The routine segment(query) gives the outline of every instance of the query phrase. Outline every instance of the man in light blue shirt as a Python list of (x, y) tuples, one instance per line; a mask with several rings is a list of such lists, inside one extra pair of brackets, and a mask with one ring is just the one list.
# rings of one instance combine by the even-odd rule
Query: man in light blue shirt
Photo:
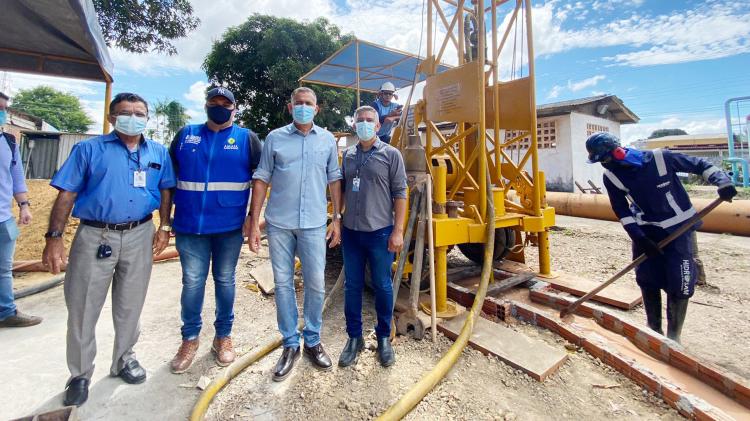
[[(139, 319), (144, 304), (152, 266), (152, 253), (159, 255), (169, 241), (171, 190), (177, 184), (166, 147), (142, 136), (148, 119), (148, 105), (144, 99), (133, 93), (122, 93), (115, 96), (109, 106), (109, 120), (114, 126), (114, 132), (80, 142), (73, 147), (71, 154), (49, 184), (60, 191), (51, 212), (43, 260), (52, 273), (59, 273), (66, 260), (62, 236), (72, 207), (74, 217), (80, 218), (80, 223), (71, 247), (64, 285), (65, 302), (68, 312), (66, 357), (70, 373), (64, 397), (64, 405), (81, 405), (87, 400), (89, 383), (94, 371), (96, 351), (95, 331), (97, 322), (112, 284), (112, 315), (115, 337), (110, 375), (119, 377), (127, 383), (136, 384), (146, 381), (146, 372), (137, 360), (133, 349), (140, 334)], [(159, 207), (161, 226), (155, 235), (152, 214)]]
[(30, 202), (28, 200), (23, 168), (18, 145), (14, 136), (8, 133), (4, 133), (1, 128), (7, 122), (7, 102), (10, 98), (0, 91), (0, 327), (24, 327), (38, 324), (43, 320), (39, 317), (27, 315), (17, 310), (14, 301), (12, 270), (16, 239), (19, 233), (12, 210), (12, 200), (14, 197), (19, 207), (19, 222), (25, 225), (31, 222)]
[[(259, 165), (253, 176), (250, 226), (248, 232), (250, 250), (257, 253), (260, 247), (260, 233), (259, 216), (270, 183), (272, 187), (265, 215), (270, 254), (275, 282), (275, 297), (279, 330), (283, 337), (284, 350), (274, 372), (273, 381), (281, 381), (288, 377), (300, 355), (300, 335), (297, 329), (298, 312), (293, 279), (296, 253), (301, 260), (304, 282), (304, 352), (318, 369), (326, 371), (333, 367), (320, 341), (323, 302), (325, 294), (324, 275), (326, 251), (326, 241), (330, 240), (329, 247), (335, 247), (340, 241), (341, 172), (339, 167), (336, 141), (331, 133), (313, 123), (314, 116), (318, 111), (316, 95), (310, 88), (301, 87), (294, 90), (288, 108), (294, 119), (293, 123), (272, 131), (266, 138)], [(330, 190), (334, 216), (330, 229), (326, 232), (327, 210), (326, 185)]]

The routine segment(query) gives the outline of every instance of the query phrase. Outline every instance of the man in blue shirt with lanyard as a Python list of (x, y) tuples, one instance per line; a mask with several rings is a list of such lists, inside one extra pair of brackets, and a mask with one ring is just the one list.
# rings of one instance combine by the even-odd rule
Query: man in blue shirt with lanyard
[(27, 226), (31, 221), (30, 203), (28, 199), (23, 167), (19, 149), (14, 136), (9, 133), (4, 133), (1, 128), (7, 122), (7, 102), (9, 98), (4, 93), (0, 92), (0, 327), (22, 327), (31, 326), (41, 323), (42, 319), (38, 317), (27, 315), (17, 310), (14, 301), (12, 270), (16, 239), (19, 233), (12, 209), (12, 200), (14, 197), (19, 207), (19, 222)]
[(151, 221), (153, 210), (160, 208), (161, 225), (169, 225), (170, 190), (176, 184), (167, 148), (142, 136), (148, 119), (148, 105), (144, 99), (133, 93), (116, 94), (109, 107), (109, 120), (114, 126), (114, 132), (77, 143), (62, 167), (49, 183), (59, 191), (51, 213), (42, 260), (52, 273), (59, 273), (67, 260), (62, 236), (72, 207), (74, 216), (81, 220), (71, 247), (64, 283), (64, 294), (68, 312), (67, 347), (67, 361), (70, 374), (64, 398), (65, 405), (81, 405), (87, 400), (89, 383), (94, 371), (94, 360), (96, 353), (95, 331), (98, 318), (112, 283), (112, 311), (115, 333), (114, 349), (110, 375), (119, 377), (131, 385), (146, 381), (146, 372), (137, 361), (133, 348), (140, 334), (139, 320), (145, 299), (152, 268), (152, 253), (160, 254), (168, 244), (168, 232), (160, 231), (154, 236), (154, 225)]
[[(278, 326), (283, 338), (284, 349), (274, 371), (273, 381), (282, 381), (288, 377), (300, 355), (300, 335), (297, 329), (298, 317), (297, 304), (293, 280), (296, 253), (300, 257), (304, 281), (304, 352), (316, 368), (326, 371), (332, 368), (331, 360), (324, 350), (320, 338), (325, 290), (324, 275), (326, 252), (326, 241), (330, 239), (330, 248), (335, 247), (340, 241), (341, 175), (335, 138), (331, 133), (312, 122), (318, 110), (316, 95), (310, 88), (301, 87), (294, 90), (288, 108), (295, 122), (271, 132), (266, 139), (258, 168), (253, 177), (254, 182), (251, 207), (251, 223), (249, 227), (249, 248), (257, 253), (260, 247), (260, 212), (270, 183), (272, 187), (265, 215), (270, 255), (274, 276)], [(333, 208), (333, 220), (328, 234), (326, 229), (327, 213), (326, 186), (330, 191)]]
[(175, 206), (174, 229), (183, 272), (181, 302), (182, 344), (170, 364), (171, 372), (181, 374), (189, 369), (197, 352), (202, 321), (201, 316), (206, 282), (210, 264), (214, 282), (216, 305), (215, 335), (211, 349), (219, 366), (227, 366), (236, 359), (231, 339), (231, 331), (234, 319), (235, 269), (244, 239), (242, 229), (246, 219), (252, 172), (257, 165), (262, 147), (258, 138), (252, 131), (233, 124), (236, 111), (234, 94), (226, 88), (216, 87), (207, 92), (205, 108), (208, 118), (207, 123), (186, 126), (179, 131), (170, 146), (170, 152), (177, 176), (177, 186), (174, 199)]
[[(667, 297), (667, 337), (679, 342), (682, 328), (686, 315), (689, 298), (693, 295), (697, 277), (691, 229), (661, 249), (656, 245), (679, 228), (696, 213), (688, 195), (676, 173), (681, 172), (701, 175), (705, 181), (718, 187), (717, 193), (722, 200), (731, 201), (737, 191), (728, 176), (720, 169), (704, 159), (681, 154), (664, 149), (645, 151), (622, 147), (617, 137), (609, 133), (601, 132), (591, 135), (585, 143), (589, 154), (589, 163), (599, 162), (606, 169), (603, 181), (613, 209), (633, 243), (632, 247), (633, 259), (644, 253), (649, 257), (636, 268), (636, 280), (641, 290), (648, 324), (651, 329), (662, 334), (662, 302), (661, 291), (665, 290)], [(700, 222), (692, 228), (699, 229)]]
[(395, 125), (397, 124), (401, 114), (402, 105), (393, 102), (395, 95), (395, 86), (390, 82), (384, 82), (381, 87), (376, 100), (370, 105), (378, 112), (380, 127), (376, 133), (380, 140), (386, 143), (390, 143), (391, 139), (391, 133)]
[(73, 216), (82, 220), (70, 249), (70, 262), (65, 273), (65, 301), (68, 311), (67, 359), (70, 372), (64, 399), (65, 405), (81, 405), (86, 401), (96, 354), (96, 324), (112, 283), (112, 317), (115, 329), (115, 342), (110, 375), (122, 378), (126, 383), (137, 384), (146, 381), (146, 372), (136, 359), (133, 349), (140, 333), (139, 321), (149, 282), (154, 254), (161, 254), (169, 241), (169, 232), (161, 231), (155, 234), (151, 216), (158, 207), (162, 225), (169, 225), (170, 189), (176, 185), (167, 148), (143, 136), (148, 118), (148, 105), (144, 99), (133, 93), (122, 93), (115, 96), (109, 106), (109, 120), (114, 126), (114, 131), (76, 144), (67, 159), (50, 184), (59, 191), (50, 218), (42, 260), (52, 273), (59, 273), (66, 261), (65, 248), (62, 237), (72, 207)]

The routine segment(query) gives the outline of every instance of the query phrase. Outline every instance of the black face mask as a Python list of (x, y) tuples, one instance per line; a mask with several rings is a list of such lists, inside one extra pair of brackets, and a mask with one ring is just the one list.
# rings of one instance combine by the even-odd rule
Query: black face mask
[(230, 120), (233, 110), (225, 108), (226, 107), (216, 105), (216, 106), (206, 106), (207, 114), (208, 118), (215, 123), (219, 125), (223, 125)]

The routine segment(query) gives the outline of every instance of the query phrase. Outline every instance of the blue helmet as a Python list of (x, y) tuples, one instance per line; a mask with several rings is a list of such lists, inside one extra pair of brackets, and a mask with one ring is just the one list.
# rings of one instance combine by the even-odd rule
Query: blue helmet
[(586, 141), (586, 148), (589, 154), (588, 159), (588, 163), (595, 163), (605, 161), (609, 158), (614, 150), (620, 147), (620, 141), (618, 137), (606, 132), (597, 132), (588, 137)]

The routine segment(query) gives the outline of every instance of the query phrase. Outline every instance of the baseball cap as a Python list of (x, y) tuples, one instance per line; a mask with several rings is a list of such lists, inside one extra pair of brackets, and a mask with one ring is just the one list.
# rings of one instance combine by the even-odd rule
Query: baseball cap
[(206, 97), (206, 101), (210, 100), (217, 96), (222, 96), (226, 98), (233, 104), (235, 103), (235, 99), (233, 93), (229, 89), (222, 87), (216, 87), (210, 90), (209, 90)]

